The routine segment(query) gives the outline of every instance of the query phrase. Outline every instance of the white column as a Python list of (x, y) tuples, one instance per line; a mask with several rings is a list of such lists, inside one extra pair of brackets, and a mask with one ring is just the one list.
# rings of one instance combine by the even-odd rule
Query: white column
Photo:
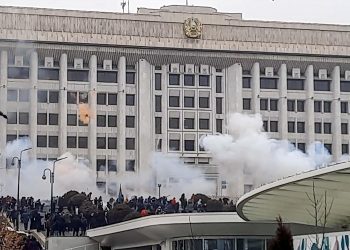
[(30, 137), (32, 144), (33, 148), (31, 151), (33, 158), (36, 158), (37, 136), (37, 93), (38, 71), (38, 56), (37, 52), (32, 52), (30, 56), (30, 81), (31, 85), (30, 94), (30, 115), (29, 113), (30, 121)]
[(237, 112), (241, 113), (243, 111), (242, 96), (242, 80), (243, 75), (242, 68), (241, 64), (235, 64), (233, 65), (227, 69), (226, 88), (226, 111), (227, 115)]
[(164, 241), (160, 243), (161, 249), (162, 250), (171, 250), (172, 248), (171, 244), (171, 240), (167, 240), (165, 241)]
[(169, 82), (168, 75), (168, 70), (169, 66), (167, 65), (163, 65), (162, 68), (162, 139), (163, 137), (162, 144), (162, 152), (168, 152), (168, 111), (167, 107), (168, 103), (168, 80)]
[(283, 141), (288, 139), (288, 127), (287, 122), (288, 124), (287, 107), (287, 68), (286, 64), (282, 64), (280, 68), (278, 73), (279, 77), (279, 79), (278, 83), (280, 95), (279, 104), (279, 129), (280, 137)]
[(67, 90), (68, 86), (67, 81), (67, 54), (62, 54), (60, 60), (60, 66), (59, 87), (59, 153), (60, 155), (64, 154), (67, 150)]
[(96, 55), (92, 55), (90, 59), (89, 66), (90, 67), (89, 72), (90, 89), (89, 90), (89, 105), (90, 111), (89, 130), (88, 149), (90, 165), (95, 175), (96, 173), (96, 160), (97, 138), (97, 91), (96, 93), (97, 87), (97, 59)]
[(333, 71), (332, 74), (332, 81), (331, 83), (333, 95), (332, 108), (332, 114), (333, 118), (332, 127), (332, 138), (333, 136), (332, 142), (333, 140), (332, 147), (332, 152), (334, 161), (339, 161), (341, 157), (342, 153), (342, 148), (341, 127), (341, 120), (340, 99), (340, 67), (336, 66)]
[(305, 80), (305, 86), (307, 95), (306, 96), (306, 100), (305, 104), (306, 108), (306, 127), (307, 145), (309, 145), (315, 141), (315, 128), (314, 121), (315, 123), (314, 114), (314, 70), (313, 65), (309, 65), (306, 70), (305, 75), (306, 79)]
[[(7, 51), (1, 51), (0, 58), (0, 111), (1, 111), (5, 114), (7, 114), (7, 75), (8, 59), (8, 55)], [(0, 155), (0, 169), (4, 167), (5, 167), (6, 162), (6, 158), (1, 156), (4, 152), (6, 147), (7, 133), (7, 120), (1, 117), (0, 118)]]
[(253, 113), (260, 113), (260, 97), (259, 99), (260, 91), (260, 66), (258, 62), (255, 62), (253, 66), (251, 72), (252, 77), (251, 79), (252, 97), (252, 109)]
[(126, 96), (125, 92), (126, 78), (126, 57), (120, 57), (118, 64), (118, 86), (117, 109), (117, 117), (118, 115), (117, 124), (117, 140), (118, 146), (117, 144), (118, 149), (117, 166), (117, 175), (125, 173), (126, 156), (125, 158), (126, 152), (125, 144), (126, 122)]
[(139, 174), (142, 176), (142, 173), (147, 171), (150, 165), (150, 157), (153, 149), (151, 145), (153, 145), (154, 138), (153, 131), (153, 124), (154, 116), (152, 112), (152, 89), (149, 87), (152, 86), (151, 79), (151, 66), (145, 59), (139, 60), (138, 81), (138, 100), (137, 104), (138, 110), (138, 127), (137, 138), (138, 144), (137, 151), (138, 159), (137, 158)]

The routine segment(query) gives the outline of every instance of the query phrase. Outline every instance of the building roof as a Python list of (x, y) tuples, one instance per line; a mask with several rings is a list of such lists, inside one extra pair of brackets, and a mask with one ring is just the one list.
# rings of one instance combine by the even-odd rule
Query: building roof
[(321, 211), (324, 212), (324, 197), (327, 197), (326, 202), (328, 208), (333, 203), (329, 216), (327, 226), (334, 228), (346, 228), (350, 222), (350, 162), (344, 162), (321, 169), (304, 173), (279, 180), (256, 189), (240, 198), (237, 205), (237, 212), (243, 219), (251, 221), (264, 221), (273, 220), (280, 215), (285, 221), (299, 223), (305, 223), (311, 225), (315, 225), (313, 216), (314, 214), (312, 207), (313, 203), (310, 201), (309, 196), (313, 201), (313, 184), (317, 200), (322, 198)]

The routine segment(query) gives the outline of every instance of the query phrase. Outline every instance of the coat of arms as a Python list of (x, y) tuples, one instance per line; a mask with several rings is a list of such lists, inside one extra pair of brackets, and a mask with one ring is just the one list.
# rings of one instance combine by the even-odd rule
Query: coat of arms
[(193, 18), (193, 17), (185, 20), (184, 25), (184, 29), (185, 35), (189, 38), (198, 38), (201, 36), (202, 32), (202, 25), (198, 18)]

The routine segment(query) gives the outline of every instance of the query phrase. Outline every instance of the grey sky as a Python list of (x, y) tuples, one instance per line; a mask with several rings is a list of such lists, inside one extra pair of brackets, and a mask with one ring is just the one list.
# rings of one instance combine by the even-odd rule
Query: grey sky
[[(188, 0), (190, 5), (201, 5), (214, 7), (223, 12), (238, 12), (243, 14), (243, 19), (268, 20), (273, 20), (303, 22), (334, 23), (350, 25), (350, 13), (349, 15), (350, 4), (350, 0), (258, 0)], [(121, 12), (120, 0), (0, 0), (0, 5), (19, 6), (26, 6), (52, 8), (75, 9), (103, 11), (112, 11)], [(164, 5), (179, 4), (185, 4), (186, 0), (130, 0), (130, 8), (131, 12), (136, 12), (137, 7), (141, 7), (158, 8)]]

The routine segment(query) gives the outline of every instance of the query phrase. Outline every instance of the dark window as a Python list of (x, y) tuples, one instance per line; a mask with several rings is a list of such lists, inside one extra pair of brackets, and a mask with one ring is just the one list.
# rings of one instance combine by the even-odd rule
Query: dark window
[(270, 132), (278, 132), (278, 121), (270, 121)]
[(8, 89), (7, 92), (7, 101), (12, 102), (17, 102), (17, 92), (19, 91), (15, 90)]
[(324, 126), (324, 134), (331, 134), (332, 133), (331, 130), (331, 123), (324, 123), (323, 126), (324, 124), (323, 128)]
[(135, 84), (135, 72), (126, 72), (126, 84)]
[(8, 119), (7, 120), (7, 124), (17, 124), (17, 112), (8, 112), (7, 115)]
[(58, 136), (49, 136), (49, 148), (58, 148)]
[(194, 97), (190, 96), (185, 96), (184, 99), (184, 107), (193, 108), (194, 108), (195, 104), (194, 105), (195, 100)]
[(288, 79), (287, 84), (287, 89), (290, 90), (304, 90), (304, 80), (302, 79)]
[(341, 102), (341, 113), (348, 113), (348, 102)]
[(268, 99), (260, 99), (260, 110), (268, 110)]
[(169, 120), (169, 128), (172, 129), (179, 129), (179, 122), (180, 124), (179, 118), (174, 118), (170, 117)]
[(263, 127), (264, 131), (266, 131), (267, 133), (268, 129), (268, 121), (263, 121)]
[(194, 118), (185, 118), (184, 121), (184, 129), (194, 129), (194, 125), (195, 121)]
[(330, 87), (331, 83), (329, 80), (314, 80), (314, 90), (317, 91), (330, 91)]
[(109, 93), (108, 96), (108, 105), (117, 105), (117, 94), (115, 94)]
[(29, 113), (25, 112), (19, 112), (19, 124), (29, 124)]
[(59, 80), (59, 69), (53, 69), (43, 68), (39, 68), (38, 71), (38, 79), (41, 80)]
[(135, 150), (135, 138), (126, 138), (126, 150)]
[(287, 110), (293, 112), (295, 111), (295, 100), (287, 100)]
[(38, 103), (46, 103), (48, 102), (47, 95), (47, 91), (45, 90), (38, 90), (37, 95), (38, 101), (37, 99)]
[(306, 152), (306, 144), (304, 143), (298, 143), (297, 145), (298, 149), (304, 153)]
[(207, 86), (211, 85), (209, 83), (209, 75), (200, 75), (199, 78), (199, 86)]
[(109, 137), (108, 140), (108, 149), (117, 149), (117, 138), (115, 137)]
[(134, 172), (135, 170), (135, 160), (126, 160), (126, 171), (129, 172)]
[(88, 103), (88, 92), (79, 92), (79, 103)]
[(199, 119), (199, 129), (208, 130), (209, 130), (209, 119)]
[(329, 101), (324, 101), (323, 106), (325, 114), (326, 113), (331, 113), (331, 102)]
[(49, 103), (58, 103), (59, 101), (59, 92), (57, 91), (49, 91)]
[(216, 93), (221, 93), (223, 92), (222, 87), (222, 76), (216, 76)]
[(278, 99), (270, 99), (270, 111), (278, 111)]
[(169, 149), (173, 151), (179, 151), (180, 149), (180, 140), (172, 139), (170, 139), (169, 142)]
[(350, 81), (341, 81), (340, 84), (340, 91), (343, 92), (350, 92)]
[(297, 122), (297, 133), (305, 133), (305, 122)]
[(160, 117), (155, 117), (155, 134), (162, 134), (162, 118)]
[(349, 144), (342, 144), (342, 154), (349, 154)]
[(37, 147), (45, 147), (46, 149), (47, 145), (47, 136), (39, 135), (37, 137)]
[(9, 134), (7, 136), (7, 142), (9, 142), (13, 141), (17, 139), (17, 135), (13, 135)]
[(251, 88), (251, 78), (249, 77), (244, 77), (243, 80), (242, 84), (243, 82), (243, 88)]
[(127, 94), (126, 97), (126, 105), (129, 106), (135, 106), (135, 95), (131, 94)]
[(135, 128), (135, 116), (126, 116), (126, 127), (129, 128)]
[(195, 141), (193, 140), (186, 140), (184, 141), (185, 147), (185, 151), (194, 151), (195, 149)]
[(180, 85), (180, 75), (178, 74), (169, 74), (169, 85)]
[(180, 107), (180, 101), (179, 96), (169, 96), (169, 107)]
[(29, 90), (27, 89), (19, 89), (19, 102), (29, 102)]
[(77, 126), (77, 115), (75, 114), (67, 114), (67, 125), (70, 126)]
[(314, 101), (314, 112), (322, 112), (322, 101)]
[(68, 70), (67, 75), (68, 82), (69, 81), (77, 81), (88, 82), (89, 78), (89, 71), (87, 70)]
[(341, 123), (341, 133), (344, 134), (348, 134), (348, 123)]
[(251, 99), (249, 98), (243, 98), (243, 110), (251, 110)]
[(263, 89), (277, 89), (277, 79), (275, 78), (261, 78), (260, 81), (260, 88)]
[(106, 138), (104, 137), (97, 137), (97, 149), (106, 149)]
[(115, 160), (108, 160), (108, 171), (111, 172), (116, 172), (117, 170), (117, 161)]
[(97, 115), (97, 127), (106, 127), (106, 116), (104, 115)]
[(295, 133), (295, 122), (293, 121), (288, 121), (288, 133)]
[(108, 115), (108, 127), (117, 127), (117, 116), (112, 115)]
[(315, 133), (317, 134), (321, 134), (322, 132), (322, 123), (320, 122), (315, 122)]
[(58, 114), (51, 114), (50, 112), (49, 117), (49, 125), (58, 125), (58, 118), (59, 120)]
[(97, 74), (97, 80), (98, 82), (113, 83), (117, 83), (117, 77), (118, 73), (117, 72), (109, 71), (98, 71)]
[(195, 76), (193, 75), (184, 75), (184, 86), (194, 86), (195, 84)]
[(303, 100), (297, 100), (297, 111), (300, 112), (305, 112), (305, 101)]
[(104, 159), (97, 159), (96, 162), (96, 170), (99, 171), (105, 171), (106, 169), (106, 160)]
[(209, 108), (209, 97), (199, 97), (199, 108)]
[(223, 112), (223, 107), (222, 109), (223, 98), (219, 97), (221, 98), (217, 97), (216, 100), (216, 113), (218, 114), (222, 114)]
[(221, 119), (216, 119), (216, 132), (221, 133), (223, 133), (223, 120)]
[(332, 144), (324, 144), (324, 146), (331, 155), (332, 153)]
[(158, 73), (156, 73), (155, 76), (155, 90), (161, 90), (162, 88), (161, 84), (162, 82), (162, 74)]
[(79, 137), (78, 140), (78, 147), (81, 148), (85, 149), (88, 148), (88, 137)]
[(77, 137), (73, 136), (67, 136), (67, 148), (76, 148), (77, 146)]
[(106, 93), (98, 93), (97, 96), (97, 104), (100, 105), (106, 105), (107, 103), (107, 97)]
[(70, 104), (77, 104), (77, 92), (72, 92), (68, 91), (67, 96), (67, 103)]
[(158, 112), (162, 112), (162, 96), (158, 95), (156, 95), (155, 98), (155, 111)]
[(29, 79), (29, 67), (8, 67), (8, 78), (11, 79)]

